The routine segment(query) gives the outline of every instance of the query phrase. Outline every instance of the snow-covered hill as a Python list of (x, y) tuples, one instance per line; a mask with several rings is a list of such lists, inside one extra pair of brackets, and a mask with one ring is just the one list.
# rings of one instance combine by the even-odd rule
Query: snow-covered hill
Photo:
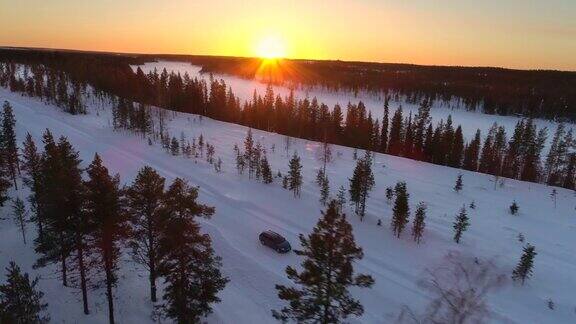
[[(438, 266), (449, 252), (485, 259), (493, 259), (499, 271), (509, 277), (521, 254), (523, 245), (517, 238), (520, 233), (537, 248), (534, 276), (524, 287), (510, 283), (487, 298), (493, 314), (492, 321), (499, 323), (576, 323), (576, 203), (573, 192), (558, 188), (557, 208), (550, 197), (552, 187), (506, 179), (504, 186), (496, 189), (490, 176), (376, 153), (374, 169), (376, 184), (367, 205), (367, 215), (363, 222), (347, 208), (348, 220), (352, 223), (357, 242), (364, 249), (365, 257), (356, 266), (357, 271), (372, 275), (376, 282), (372, 289), (353, 290), (365, 307), (365, 315), (351, 322), (376, 323), (392, 323), (405, 305), (420, 313), (429, 302), (429, 293), (418, 285), (417, 281), (427, 276), (425, 270)], [(236, 174), (233, 146), (242, 143), (247, 131), (245, 127), (211, 120), (192, 115), (170, 113), (169, 132), (178, 138), (182, 132), (188, 140), (203, 135), (216, 149), (216, 156), (223, 159), (223, 173), (216, 173), (209, 163), (167, 155), (159, 145), (149, 146), (144, 138), (125, 132), (114, 132), (110, 124), (110, 111), (93, 108), (87, 116), (70, 116), (40, 102), (0, 88), (0, 101), (8, 100), (14, 108), (17, 120), (17, 135), (20, 143), (28, 131), (39, 142), (44, 129), (49, 128), (56, 136), (65, 135), (79, 152), (86, 166), (97, 151), (111, 171), (120, 173), (123, 183), (130, 183), (141, 167), (149, 164), (170, 180), (179, 176), (200, 187), (200, 202), (217, 207), (213, 219), (201, 221), (203, 230), (213, 238), (215, 251), (223, 258), (224, 273), (232, 280), (221, 294), (222, 303), (215, 306), (215, 312), (207, 321), (211, 323), (273, 323), (270, 310), (284, 305), (276, 296), (275, 284), (290, 284), (284, 273), (286, 265), (296, 265), (302, 260), (294, 254), (280, 255), (260, 245), (257, 236), (262, 230), (271, 229), (283, 235), (296, 246), (298, 233), (309, 233), (320, 215), (319, 189), (314, 182), (316, 171), (321, 165), (317, 158), (320, 146), (316, 142), (294, 139), (289, 152), (297, 151), (303, 162), (304, 186), (300, 200), (282, 188), (277, 178), (273, 185), (266, 185)], [(0, 222), (0, 269), (14, 259), (26, 272), (43, 277), (39, 285), (46, 294), (50, 314), (54, 323), (105, 323), (107, 318), (104, 292), (90, 294), (92, 315), (83, 316), (78, 290), (62, 288), (52, 268), (31, 269), (36, 257), (31, 245), (23, 245), (17, 228), (9, 218)], [(122, 264), (117, 297), (117, 318), (119, 323), (148, 323), (153, 306), (149, 303), (146, 273), (126, 255)], [(416, 245), (406, 231), (400, 240), (393, 236), (389, 226), (392, 210), (385, 197), (385, 189), (399, 181), (407, 181), (411, 211), (420, 200), (428, 205), (427, 224), (422, 245)], [(340, 185), (347, 186), (355, 164), (352, 149), (337, 146), (333, 148), (335, 160), (327, 169), (333, 196)], [(254, 130), (255, 139), (265, 147), (274, 173), (278, 170), (285, 174), (288, 165), (283, 136)], [(471, 226), (458, 246), (452, 240), (452, 222), (460, 207), (473, 201), (478, 208), (469, 211)], [(457, 174), (463, 174), (464, 188), (460, 194), (452, 190)], [(508, 214), (508, 206), (515, 200), (521, 208), (518, 216)], [(26, 190), (11, 191), (12, 196), (26, 197)], [(11, 208), (0, 208), (1, 216), (9, 216)], [(556, 304), (554, 311), (547, 308), (549, 298)], [(34, 229), (31, 223), (28, 228), (29, 235), (33, 235)], [(376, 226), (380, 218), (384, 226)]]

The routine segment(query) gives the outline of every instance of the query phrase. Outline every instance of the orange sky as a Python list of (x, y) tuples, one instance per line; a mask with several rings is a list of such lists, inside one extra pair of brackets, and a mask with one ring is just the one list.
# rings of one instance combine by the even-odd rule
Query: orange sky
[(576, 0), (500, 0), (471, 1), (467, 0), (368, 0), (346, 1), (253, 0), (249, 1), (215, 0), (208, 1), (178, 0), (155, 1), (147, 0), (110, 0), (88, 1), (60, 0), (0, 0), (0, 45), (64, 48), (126, 52), (204, 54), (246, 56), (254, 56), (260, 40), (272, 36), (285, 41), (286, 55), (293, 58), (334, 59), (445, 65), (500, 66), (519, 68), (544, 68), (576, 70)]

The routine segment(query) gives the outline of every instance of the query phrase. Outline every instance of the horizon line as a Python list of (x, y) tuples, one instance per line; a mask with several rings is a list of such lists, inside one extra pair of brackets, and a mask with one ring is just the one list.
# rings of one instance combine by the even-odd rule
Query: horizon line
[[(549, 68), (518, 68), (499, 66), (475, 65), (453, 65), (431, 64), (423, 64), (403, 62), (368, 61), (356, 60), (328, 59), (296, 58), (284, 57), (278, 60), (302, 61), (325, 62), (337, 62), (352, 63), (375, 64), (402, 65), (412, 66), (425, 67), (455, 68), (488, 69), (499, 69), (513, 71), (542, 72), (576, 73), (576, 70), (564, 70)], [(230, 55), (178, 53), (153, 53), (112, 51), (104, 50), (94, 50), (71, 48), (43, 47), (17, 46), (5, 45), (0, 45), (0, 49), (28, 50), (47, 51), (73, 52), (86, 53), (125, 55), (154, 56), (191, 56), (202, 57), (225, 58), (250, 59), (258, 59), (262, 60), (264, 59), (256, 56), (238, 56)]]

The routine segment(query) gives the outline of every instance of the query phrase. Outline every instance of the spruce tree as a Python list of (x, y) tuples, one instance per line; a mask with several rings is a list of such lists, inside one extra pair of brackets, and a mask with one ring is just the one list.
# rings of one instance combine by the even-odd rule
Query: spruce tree
[(177, 141), (176, 137), (172, 137), (172, 139), (170, 143), (170, 152), (173, 156), (177, 156), (180, 152), (180, 148), (178, 140)]
[(42, 218), (44, 228), (42, 234), (35, 241), (35, 249), (40, 256), (34, 267), (43, 267), (52, 263), (60, 263), (60, 272), (63, 286), (68, 286), (68, 269), (71, 265), (69, 259), (75, 247), (75, 228), (76, 220), (82, 217), (83, 189), (79, 155), (65, 137), (61, 137), (56, 144), (50, 132), (46, 131), (44, 135), (44, 151), (41, 161), (41, 190), (37, 198), (38, 202), (38, 211), (42, 214), (36, 216)]
[(26, 244), (26, 223), (28, 222), (27, 217), (27, 213), (26, 208), (23, 201), (18, 196), (14, 201), (12, 206), (13, 208), (13, 219), (15, 223), (20, 229), (22, 235), (23, 243)]
[(461, 125), (459, 125), (454, 133), (451, 149), (447, 158), (447, 164), (452, 167), (459, 168), (461, 167), (464, 150), (464, 142)]
[(176, 178), (165, 194), (161, 212), (166, 218), (165, 228), (160, 238), (160, 251), (163, 257), (159, 268), (165, 282), (162, 310), (165, 316), (174, 320), (179, 323), (198, 323), (202, 317), (212, 312), (212, 304), (220, 301), (217, 295), (219, 291), (223, 289), (228, 281), (221, 273), (221, 259), (213, 252), (210, 236), (200, 233), (200, 227), (194, 218), (199, 217), (210, 218), (214, 213), (214, 208), (197, 203), (198, 189), (190, 186), (182, 179)]
[(260, 167), (262, 176), (262, 180), (264, 184), (269, 184), (273, 182), (273, 177), (271, 168), (269, 163), (265, 154), (263, 154), (260, 163)]
[(300, 159), (295, 151), (289, 163), (288, 182), (288, 189), (293, 192), (295, 198), (300, 196), (300, 191), (302, 184), (302, 177), (301, 172), (302, 166), (300, 163)]
[(576, 189), (576, 182), (575, 184), (576, 176), (576, 153), (571, 153), (569, 156), (567, 165), (564, 172), (564, 180), (562, 184), (562, 187), (572, 190)]
[(288, 305), (279, 310), (272, 310), (273, 316), (278, 320), (285, 322), (292, 320), (301, 323), (338, 323), (343, 322), (351, 316), (360, 316), (363, 312), (363, 308), (359, 301), (354, 299), (348, 289), (352, 287), (370, 288), (374, 282), (372, 276), (361, 274), (355, 274), (353, 265), (356, 260), (362, 259), (363, 255), (362, 249), (356, 245), (352, 232), (352, 227), (346, 220), (345, 215), (340, 213), (336, 202), (332, 200), (309, 236), (300, 235), (302, 250), (295, 250), (296, 255), (305, 257), (300, 272), (289, 265), (286, 269), (286, 275), (297, 285), (292, 287), (281, 285), (275, 285), (280, 299), (286, 301)]
[(465, 207), (462, 207), (459, 213), (456, 217), (456, 219), (453, 225), (454, 232), (454, 236), (453, 238), (456, 243), (460, 243), (461, 238), (464, 231), (466, 231), (470, 224), (469, 219), (467, 215)]
[(463, 189), (463, 185), (462, 176), (460, 173), (457, 177), (457, 179), (454, 187), (454, 191), (459, 192)]
[(423, 232), (425, 227), (426, 209), (426, 205), (422, 202), (420, 202), (417, 207), (414, 217), (414, 220), (412, 230), (412, 236), (415, 242), (416, 241), (418, 245), (419, 244), (423, 235)]
[(327, 176), (325, 176), (322, 182), (320, 190), (320, 200), (321, 204), (325, 206), (328, 202), (330, 190), (329, 184), (329, 180)]
[(380, 152), (383, 153), (387, 153), (388, 143), (388, 135), (389, 115), (389, 111), (388, 98), (386, 98), (384, 102), (384, 115), (382, 121), (381, 133), (380, 144)]
[(8, 193), (7, 195), (8, 190), (11, 186), (11, 182), (9, 179), (8, 175), (4, 170), (2, 166), (2, 160), (1, 162), (2, 157), (0, 157), (0, 207), (4, 206), (4, 204), (8, 199)]
[(30, 281), (28, 273), (22, 273), (19, 267), (12, 261), (6, 269), (7, 273), (6, 283), (0, 286), (0, 323), (29, 324), (38, 324), (49, 323), (50, 317), (44, 314), (48, 304), (42, 302), (43, 293), (37, 289), (38, 277)]
[(508, 144), (508, 147), (504, 155), (502, 175), (505, 177), (512, 178), (516, 179), (518, 177), (520, 170), (522, 158), (522, 138), (524, 131), (524, 120), (519, 120), (516, 124), (514, 132)]
[(38, 152), (36, 145), (31, 135), (27, 133), (23, 146), (21, 157), (22, 159), (21, 163), (23, 174), (23, 182), (30, 190), (30, 194), (28, 200), (31, 206), (31, 210), (34, 212), (35, 216), (30, 219), (38, 224), (39, 235), (41, 235), (41, 221), (38, 217), (37, 202), (37, 195), (39, 194), (41, 181), (41, 156)]
[(420, 105), (417, 113), (414, 119), (414, 148), (415, 158), (419, 160), (423, 160), (424, 149), (424, 145), (427, 128), (431, 121), (430, 112), (431, 104), (431, 100), (423, 100)]
[(332, 152), (330, 144), (328, 142), (324, 141), (322, 144), (321, 160), (323, 164), (322, 170), (324, 174), (326, 171), (327, 164), (331, 162), (332, 160)]
[(255, 171), (254, 169), (254, 165), (249, 162), (254, 160), (253, 159), (255, 146), (253, 138), (251, 129), (248, 129), (248, 131), (246, 137), (244, 141), (244, 154), (243, 159), (244, 163), (248, 165), (249, 169), (249, 178), (253, 178), (252, 177)]
[(16, 179), (17, 175), (20, 173), (19, 164), (19, 157), (18, 148), (16, 143), (15, 126), (16, 121), (13, 112), (11, 105), (5, 100), (3, 107), (2, 126), (0, 137), (0, 155), (2, 155), (0, 163), (0, 167), (4, 167), (8, 172), (16, 189), (18, 189)]
[(318, 186), (321, 187), (325, 177), (325, 173), (323, 169), (321, 168), (319, 168), (316, 174), (316, 178), (315, 181)]
[(369, 151), (365, 151), (365, 154), (363, 158), (358, 160), (352, 177), (349, 179), (350, 187), (349, 189), (350, 201), (355, 204), (355, 213), (360, 216), (362, 221), (365, 214), (366, 201), (369, 196), (369, 193), (373, 188), (375, 184), (374, 177), (371, 167), (372, 163), (371, 155)]
[(131, 229), (128, 244), (131, 249), (132, 255), (135, 261), (145, 267), (149, 271), (150, 297), (152, 302), (157, 302), (156, 289), (156, 283), (158, 276), (158, 267), (160, 262), (161, 256), (159, 252), (159, 238), (164, 228), (165, 218), (160, 212), (164, 191), (165, 178), (161, 177), (153, 168), (146, 166), (140, 170), (131, 186), (126, 191), (126, 199), (130, 220)]
[(97, 265), (98, 269), (103, 272), (105, 276), (103, 284), (106, 286), (106, 294), (108, 305), (108, 315), (110, 324), (115, 323), (114, 314), (114, 302), (113, 289), (116, 285), (118, 280), (117, 272), (120, 255), (120, 246), (127, 233), (126, 220), (126, 215), (121, 202), (121, 193), (119, 187), (119, 175), (113, 177), (109, 174), (108, 169), (104, 166), (100, 157), (97, 153), (87, 170), (89, 179), (84, 183), (87, 189), (86, 202), (86, 211), (94, 227), (91, 239), (94, 243), (99, 257), (99, 261)]
[(537, 254), (533, 245), (527, 244), (523, 249), (523, 253), (519, 262), (515, 269), (513, 270), (512, 277), (513, 280), (516, 281), (520, 280), (522, 285), (526, 282), (525, 281), (531, 277), (533, 272), (533, 266), (534, 258)]
[(395, 235), (399, 238), (407, 223), (408, 223), (409, 212), (409, 205), (408, 203), (409, 195), (407, 191), (406, 184), (405, 182), (398, 182), (394, 188), (396, 198), (395, 203), (393, 209), (393, 214), (391, 226)]
[(344, 186), (341, 185), (339, 188), (338, 193), (336, 198), (338, 210), (341, 213), (343, 213), (345, 204), (346, 204), (346, 197), (345, 190)]

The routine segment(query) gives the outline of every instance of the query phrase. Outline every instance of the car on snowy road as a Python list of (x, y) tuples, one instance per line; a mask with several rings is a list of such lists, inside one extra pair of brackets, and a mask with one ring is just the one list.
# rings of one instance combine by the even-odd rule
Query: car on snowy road
[(259, 235), (259, 239), (262, 244), (271, 248), (275, 250), (279, 253), (286, 253), (290, 251), (291, 247), (288, 241), (278, 233), (269, 230), (263, 232)]

